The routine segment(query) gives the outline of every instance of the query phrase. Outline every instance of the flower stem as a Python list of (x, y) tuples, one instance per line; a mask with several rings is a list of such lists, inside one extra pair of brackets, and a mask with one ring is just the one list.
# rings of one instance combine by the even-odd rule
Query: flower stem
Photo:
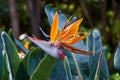
[(83, 78), (80, 71), (78, 63), (76, 58), (74, 54), (72, 53), (73, 58), (75, 62), (76, 67), (80, 80), (83, 80)]

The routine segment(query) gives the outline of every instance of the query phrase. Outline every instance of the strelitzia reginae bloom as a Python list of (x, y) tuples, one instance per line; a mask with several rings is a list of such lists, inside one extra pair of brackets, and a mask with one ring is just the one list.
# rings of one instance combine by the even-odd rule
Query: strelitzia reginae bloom
[(70, 51), (75, 53), (89, 55), (93, 54), (92, 52), (81, 50), (72, 46), (69, 45), (74, 44), (80, 41), (81, 40), (85, 39), (88, 35), (89, 34), (84, 34), (83, 32), (79, 32), (79, 26), (83, 19), (82, 18), (78, 20), (71, 24), (70, 23), (71, 17), (67, 20), (65, 25), (63, 29), (60, 32), (58, 29), (58, 13), (56, 12), (53, 18), (51, 29), (50, 34), (50, 39), (49, 43), (48, 41), (41, 40), (36, 38), (33, 38), (29, 37), (30, 40), (36, 44), (46, 52), (52, 56), (58, 58), (64, 58), (65, 54), (62, 49), (63, 48), (64, 48)]

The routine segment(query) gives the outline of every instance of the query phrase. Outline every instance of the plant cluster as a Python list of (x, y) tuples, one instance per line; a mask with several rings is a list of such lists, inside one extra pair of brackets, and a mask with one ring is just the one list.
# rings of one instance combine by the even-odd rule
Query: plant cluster
[[(75, 17), (67, 19), (65, 15), (59, 11), (57, 14), (55, 9), (48, 5), (45, 8), (45, 13), (47, 14), (48, 20), (51, 26), (50, 40), (49, 40), (49, 36), (42, 31), (42, 28), (41, 30), (48, 40), (48, 41), (40, 40), (42, 39), (37, 39), (36, 37), (32, 38), (28, 36), (27, 37), (27, 41), (25, 38), (25, 46), (19, 41), (15, 38), (13, 33), (11, 29), (8, 33), (7, 33), (3, 31), (0, 31), (0, 65), (1, 63), (0, 70), (0, 80), (108, 80), (109, 78), (109, 72), (106, 60), (104, 53), (105, 53), (105, 49), (101, 41), (101, 36), (99, 30), (97, 29), (92, 30), (89, 35), (82, 32), (78, 32), (79, 26), (80, 22), (81, 24), (81, 19), (77, 21)], [(114, 65), (119, 74), (120, 74), (120, 44), (119, 44), (114, 57)], [(19, 56), (19, 54), (23, 54), (24, 57)], [(86, 41), (83, 41), (84, 38), (86, 38)], [(59, 30), (59, 35), (58, 33)]]

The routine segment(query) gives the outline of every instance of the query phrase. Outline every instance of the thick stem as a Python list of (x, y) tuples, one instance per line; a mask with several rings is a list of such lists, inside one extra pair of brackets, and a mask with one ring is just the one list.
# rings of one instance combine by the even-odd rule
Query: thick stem
[(20, 34), (20, 30), (19, 25), (18, 17), (16, 9), (16, 4), (15, 0), (9, 0), (9, 6), (10, 10), (9, 8), (10, 12), (11, 24), (11, 25), (13, 29), (15, 36), (18, 38)]
[[(40, 0), (37, 0), (36, 3), (38, 4), (33, 5), (33, 1), (35, 0), (27, 0), (29, 12), (30, 14), (29, 13), (30, 17), (31, 23), (33, 35), (37, 36), (35, 37), (40, 37), (39, 33), (40, 35), (39, 30), (40, 32), (39, 28), (40, 18), (40, 14), (39, 14), (40, 12), (39, 8), (40, 10), (40, 6), (37, 5), (40, 5)], [(36, 7), (35, 8), (35, 6), (36, 6)], [(36, 10), (36, 8), (37, 8), (37, 9)]]

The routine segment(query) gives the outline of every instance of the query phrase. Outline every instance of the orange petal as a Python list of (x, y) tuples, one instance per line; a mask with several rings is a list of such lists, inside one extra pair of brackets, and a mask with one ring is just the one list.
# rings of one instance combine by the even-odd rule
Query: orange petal
[(66, 31), (63, 30), (67, 27), (68, 27), (68, 23), (69, 25), (71, 18), (72, 20), (72, 15), (66, 22), (64, 27), (60, 32), (57, 37), (59, 39), (61, 35), (64, 35)]
[(50, 41), (54, 43), (58, 32), (58, 13), (56, 12), (53, 19), (52, 24), (52, 25), (50, 33)]
[(79, 26), (83, 19), (80, 19), (78, 20), (67, 27), (58, 34), (57, 40), (65, 39), (66, 38), (70, 38), (68, 37), (73, 36), (77, 34), (79, 27)]
[(25, 48), (27, 48), (28, 50), (29, 46), (29, 42), (25, 42), (25, 45), (24, 43)]
[[(79, 26), (83, 19), (82, 18), (78, 20), (73, 23), (66, 28), (64, 29), (71, 32), (72, 30), (75, 32), (77, 27), (78, 29), (79, 27)], [(75, 30), (73, 30), (73, 29), (74, 29)]]
[(78, 37), (73, 38), (75, 37), (69, 38), (63, 41), (63, 43), (68, 44), (73, 44), (79, 42), (81, 40), (85, 39), (88, 35), (87, 33), (86, 35)]

